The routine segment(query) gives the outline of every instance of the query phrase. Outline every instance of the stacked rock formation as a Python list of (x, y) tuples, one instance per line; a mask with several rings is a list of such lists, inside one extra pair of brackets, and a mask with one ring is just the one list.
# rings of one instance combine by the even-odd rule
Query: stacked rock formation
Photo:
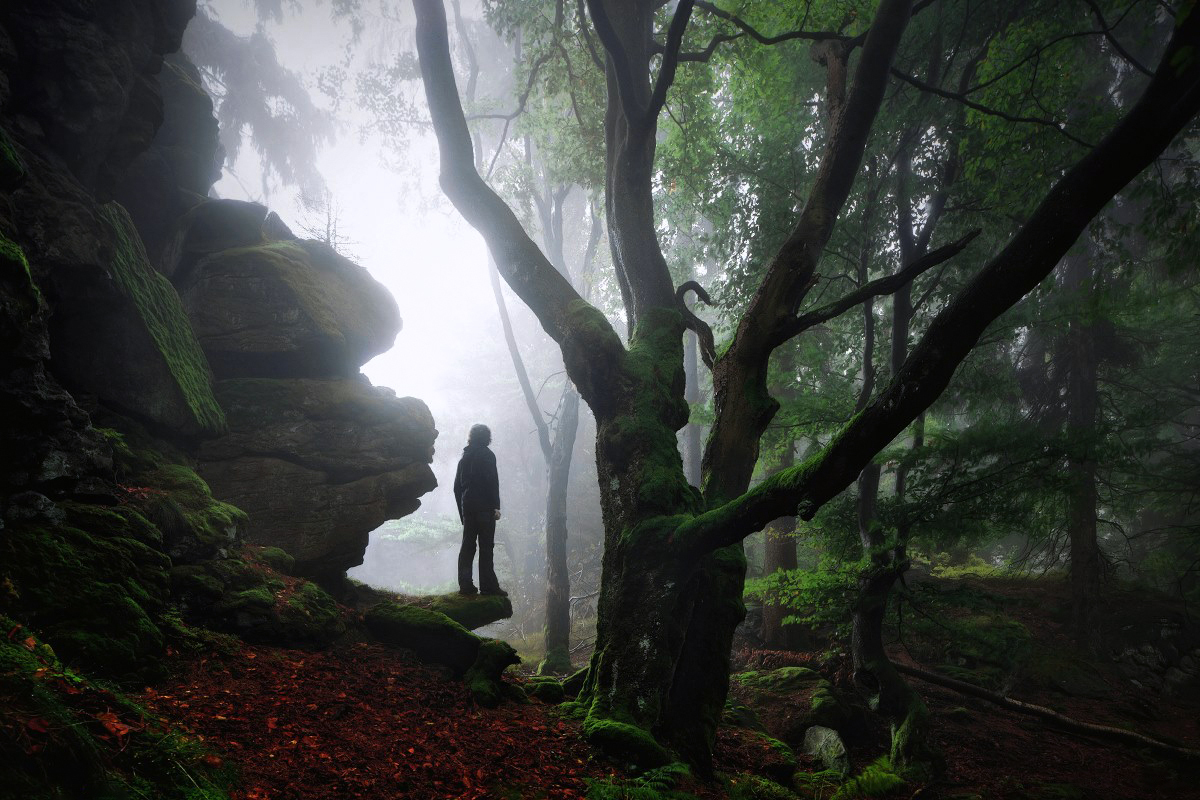
[(187, 213), (163, 256), (162, 267), (177, 287), (197, 337), (217, 377), (216, 394), (227, 418), (229, 433), (201, 445), (199, 471), (217, 495), (249, 513), (251, 542), (283, 548), (295, 558), (297, 573), (335, 585), (350, 566), (361, 563), (369, 533), (385, 521), (413, 512), (419, 496), (437, 485), (430, 467), (436, 430), (425, 403), (372, 385), (357, 371), (368, 359), (390, 347), (401, 323), (394, 300), (366, 271), (320, 242), (299, 240), (260, 205), (224, 200), (205, 201)]

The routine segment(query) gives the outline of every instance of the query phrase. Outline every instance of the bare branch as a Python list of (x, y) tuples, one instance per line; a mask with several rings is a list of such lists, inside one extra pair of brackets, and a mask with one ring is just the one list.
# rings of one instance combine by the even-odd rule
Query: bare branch
[(976, 229), (958, 240), (928, 253), (891, 275), (870, 282), (827, 305), (796, 318), (791, 327), (785, 330), (785, 340), (838, 316), (870, 298), (894, 293), (923, 273), (947, 261), (960, 252), (981, 233), (981, 229)]

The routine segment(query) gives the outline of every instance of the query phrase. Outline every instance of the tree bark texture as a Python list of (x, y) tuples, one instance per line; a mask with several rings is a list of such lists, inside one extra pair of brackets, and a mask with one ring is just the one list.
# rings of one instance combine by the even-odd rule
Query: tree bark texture
[(570, 651), (570, 582), (567, 561), (567, 493), (571, 463), (579, 416), (579, 394), (569, 385), (563, 394), (548, 470), (548, 488), (546, 514), (546, 548), (547, 580), (545, 641), (546, 655), (538, 670), (540, 674), (571, 672)]

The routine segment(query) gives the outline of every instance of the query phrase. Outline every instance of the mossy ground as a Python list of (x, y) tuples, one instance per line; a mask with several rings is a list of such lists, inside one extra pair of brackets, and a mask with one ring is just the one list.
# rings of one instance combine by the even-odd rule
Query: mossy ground
[(27, 800), (55, 800), (79, 797), (118, 800), (148, 797), (185, 800), (215, 800), (226, 797), (234, 774), (204, 746), (150, 717), (119, 691), (99, 685), (64, 666), (40, 639), (9, 617), (0, 616), (0, 627), (9, 634), (0, 640), (0, 797)]
[(105, 676), (120, 678), (146, 677), (155, 673), (165, 645), (158, 621), (167, 606), (169, 559), (161, 552), (161, 533), (134, 509), (120, 506), (108, 508), (78, 503), (60, 503), (55, 508), (57, 519), (20, 520), (8, 526), (0, 544), (0, 582), (6, 590), (0, 598), (0, 610), (34, 625), (67, 663)]

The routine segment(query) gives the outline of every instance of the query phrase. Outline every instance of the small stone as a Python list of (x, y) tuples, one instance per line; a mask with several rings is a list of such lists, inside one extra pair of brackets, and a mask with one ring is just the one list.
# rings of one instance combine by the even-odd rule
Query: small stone
[(846, 776), (849, 772), (849, 760), (845, 745), (837, 731), (821, 726), (812, 726), (806, 731), (803, 744), (805, 753), (817, 757), (827, 770), (836, 770)]

